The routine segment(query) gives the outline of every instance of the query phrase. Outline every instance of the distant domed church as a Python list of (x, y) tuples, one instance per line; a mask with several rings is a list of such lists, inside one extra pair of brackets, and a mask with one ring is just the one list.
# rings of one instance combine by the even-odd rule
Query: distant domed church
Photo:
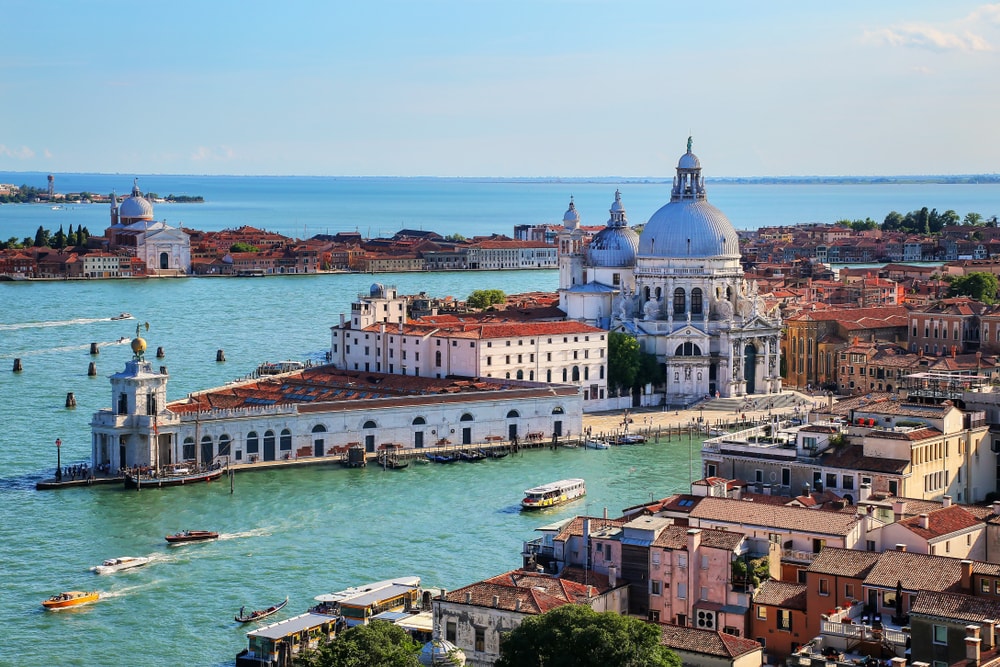
[(670, 201), (651, 216), (639, 236), (629, 227), (620, 192), (616, 192), (606, 227), (587, 242), (579, 227), (579, 216), (572, 203), (564, 218), (564, 231), (559, 234), (560, 270), (560, 303), (568, 318), (635, 335), (644, 351), (655, 354), (664, 369), (665, 403), (685, 404), (708, 395), (728, 397), (778, 392), (782, 389), (779, 365), (781, 320), (776, 308), (768, 310), (755, 282), (744, 280), (737, 233), (728, 218), (707, 199), (700, 161), (691, 151), (691, 139), (677, 165)]
[(110, 250), (123, 250), (145, 261), (149, 275), (177, 275), (189, 273), (191, 265), (190, 236), (182, 230), (168, 225), (163, 221), (154, 221), (153, 204), (141, 192), (135, 178), (131, 194), (119, 203), (115, 194), (111, 194), (111, 225), (104, 231)]

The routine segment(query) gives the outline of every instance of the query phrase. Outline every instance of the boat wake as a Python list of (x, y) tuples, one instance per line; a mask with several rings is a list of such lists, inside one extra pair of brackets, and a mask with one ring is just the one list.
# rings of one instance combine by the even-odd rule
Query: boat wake
[(153, 580), (155, 581), (146, 582), (142, 584), (126, 587), (112, 591), (100, 591), (100, 600), (115, 598), (125, 597), (137, 592), (160, 584), (162, 580)]
[[(0, 358), (17, 358), (35, 356), (54, 353), (71, 352), (90, 349), (90, 343), (62, 346), (57, 347), (23, 351), (12, 353), (0, 354)], [(105, 347), (129, 344), (132, 338), (122, 337), (114, 341), (97, 342), (98, 347)]]
[(218, 539), (221, 540), (237, 539), (249, 537), (269, 536), (271, 534), (267, 528), (259, 528), (250, 530), (232, 533), (221, 533)]
[(10, 324), (0, 324), (0, 331), (9, 331), (34, 328), (42, 328), (68, 326), (90, 324), (100, 322), (112, 321), (111, 318), (78, 318), (68, 320), (39, 322), (30, 322)]

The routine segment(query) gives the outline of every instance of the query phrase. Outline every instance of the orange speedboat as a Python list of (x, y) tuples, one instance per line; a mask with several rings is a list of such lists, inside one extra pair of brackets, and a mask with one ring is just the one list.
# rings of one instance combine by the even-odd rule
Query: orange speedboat
[(42, 602), (43, 607), (50, 609), (59, 609), (87, 604), (99, 600), (99, 592), (95, 591), (88, 592), (78, 591), (62, 592)]

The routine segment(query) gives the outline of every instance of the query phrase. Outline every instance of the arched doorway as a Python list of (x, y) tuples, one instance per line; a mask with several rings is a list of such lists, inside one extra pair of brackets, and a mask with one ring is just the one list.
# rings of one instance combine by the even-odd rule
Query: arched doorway
[(169, 269), (169, 254), (166, 252), (161, 252), (159, 256), (159, 269)]
[[(508, 421), (508, 440), (513, 441), (517, 439), (518, 433), (518, 426), (516, 421)], [(517, 420), (520, 416), (518, 410), (510, 410), (505, 417), (509, 420)]]
[[(369, 453), (375, 453), (375, 434), (372, 432), (366, 432), (364, 437), (365, 447), (365, 451)], [(363, 429), (366, 431), (371, 431), (377, 428), (376, 422), (372, 420), (368, 420), (363, 425)]]
[(312, 428), (313, 440), (314, 456), (323, 456), (325, 453), (325, 440), (323, 434), (327, 433), (324, 425), (318, 424)]
[(207, 465), (207, 464), (211, 463), (214, 457), (213, 448), (213, 441), (210, 435), (206, 435), (202, 437), (201, 444), (201, 459), (200, 463)]
[(263, 461), (272, 461), (276, 459), (275, 440), (275, 434), (271, 429), (265, 432), (263, 439)]
[[(462, 444), (467, 445), (472, 443), (472, 430), (471, 426), (462, 425)], [(462, 422), (470, 422), (474, 421), (474, 417), (468, 413), (464, 413), (459, 420)]]
[(418, 449), (424, 447), (424, 431), (415, 427), (426, 426), (426, 420), (422, 417), (419, 416), (413, 419), (412, 424), (414, 428), (413, 433), (413, 446)]
[(751, 343), (745, 346), (744, 373), (744, 379), (746, 383), (746, 393), (751, 394), (756, 393), (755, 381), (756, 373), (756, 368), (757, 350)]

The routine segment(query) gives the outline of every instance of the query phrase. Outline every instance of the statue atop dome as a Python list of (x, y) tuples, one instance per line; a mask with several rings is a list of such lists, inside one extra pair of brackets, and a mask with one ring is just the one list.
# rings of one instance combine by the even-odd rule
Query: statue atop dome
[[(144, 354), (147, 348), (147, 342), (141, 337), (140, 332), (142, 325), (137, 323), (135, 337), (131, 342), (130, 346), (134, 355), (134, 360), (139, 361), (144, 361)], [(148, 331), (150, 323), (146, 322), (145, 325), (146, 330)]]
[(692, 152), (692, 136), (689, 135), (688, 139), (687, 140), (687, 152), (690, 153)]

